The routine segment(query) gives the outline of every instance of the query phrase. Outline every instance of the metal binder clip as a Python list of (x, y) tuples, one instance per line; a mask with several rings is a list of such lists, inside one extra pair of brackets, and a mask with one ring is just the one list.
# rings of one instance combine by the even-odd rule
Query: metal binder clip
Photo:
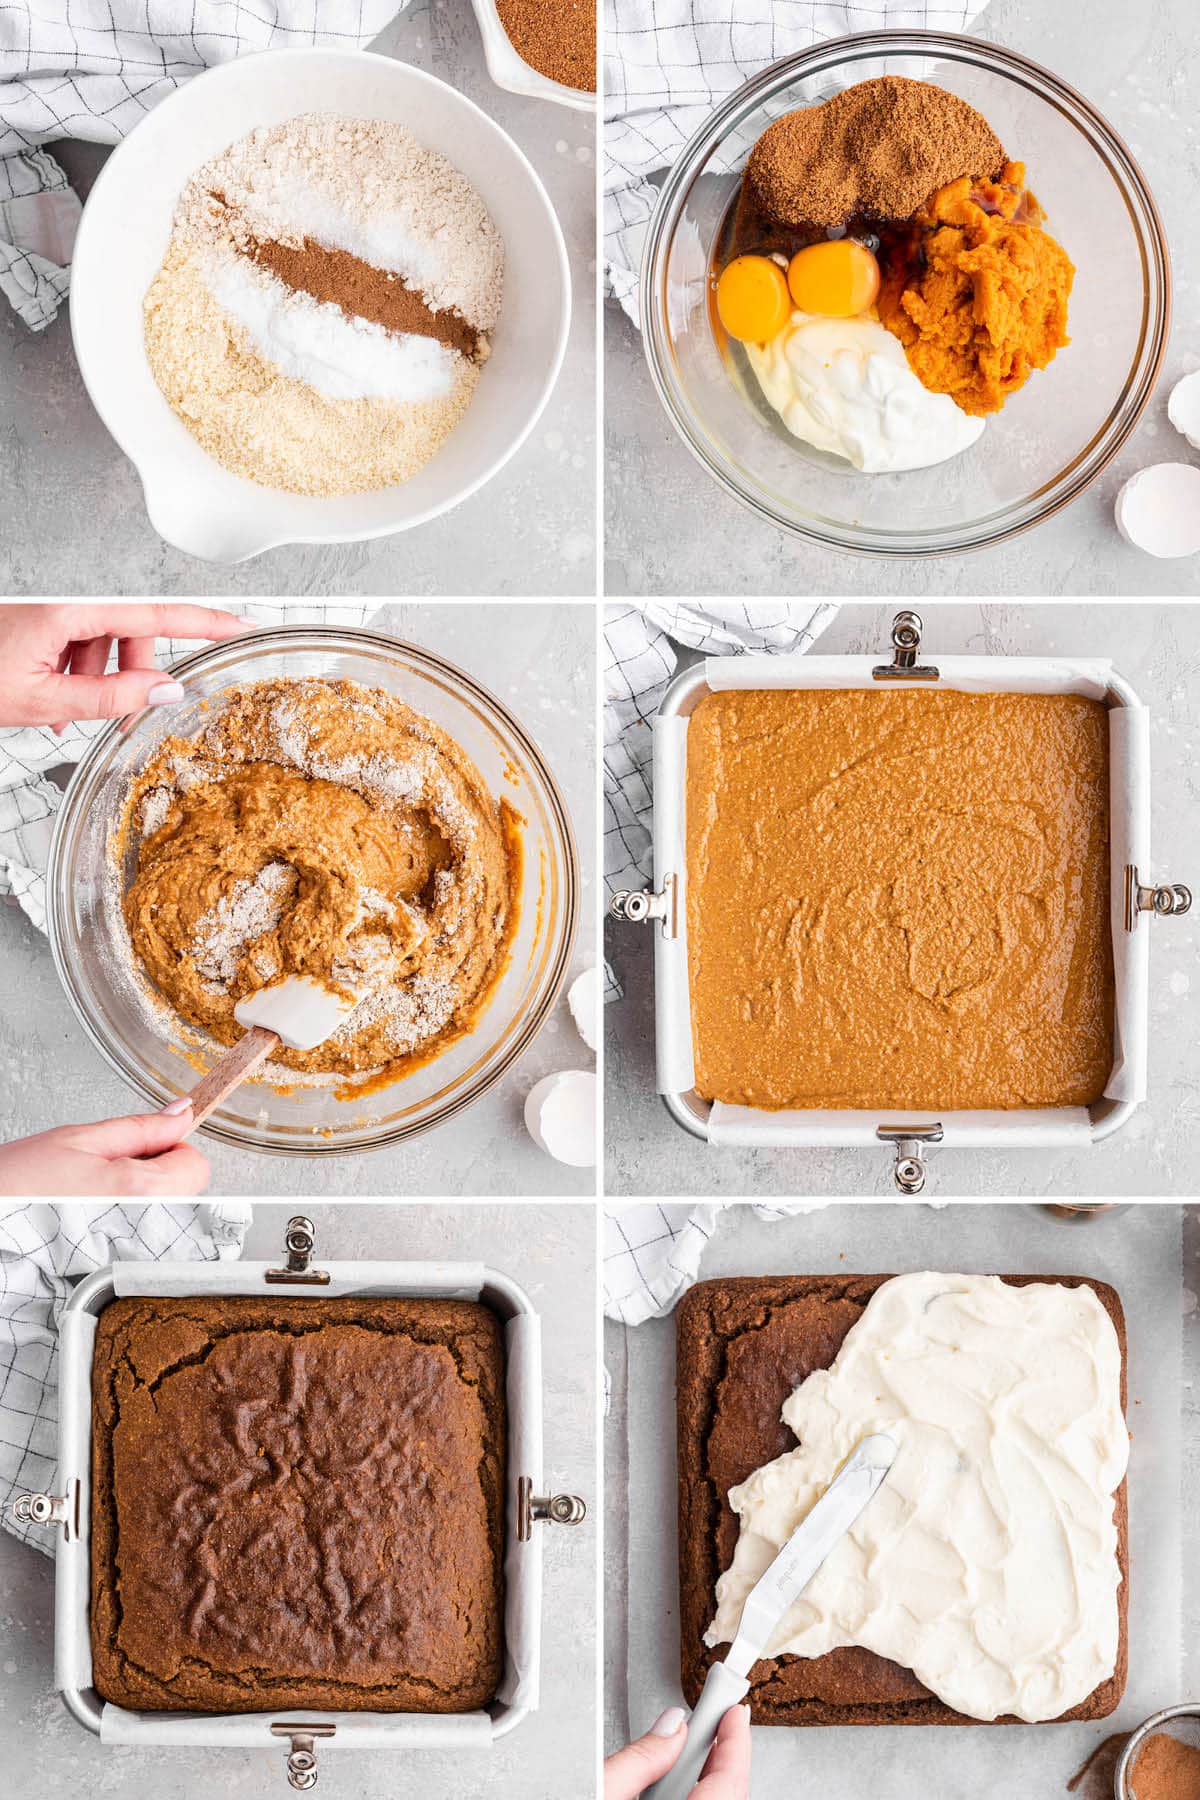
[(78, 1539), (79, 1481), (73, 1481), (68, 1484), (67, 1492), (60, 1497), (42, 1493), (21, 1493), (11, 1503), (12, 1516), (19, 1523), (43, 1526), (63, 1525), (65, 1542)]
[(549, 1496), (534, 1496), (532, 1478), (523, 1475), (517, 1483), (518, 1541), (525, 1542), (531, 1538), (534, 1524), (540, 1522), (562, 1525), (577, 1525), (586, 1517), (585, 1501), (579, 1496), (565, 1493)]
[(294, 1789), (309, 1790), (317, 1785), (318, 1775), (315, 1751), (315, 1739), (319, 1737), (332, 1738), (335, 1734), (336, 1726), (316, 1723), (291, 1724), (273, 1723), (270, 1728), (272, 1735), (287, 1738), (290, 1746), (286, 1764), (289, 1783)]
[(287, 1263), (286, 1268), (265, 1270), (265, 1281), (274, 1284), (294, 1284), (327, 1285), (331, 1279), (327, 1271), (310, 1267), (315, 1244), (315, 1229), (311, 1220), (300, 1214), (289, 1219), (284, 1241)]
[(677, 935), (677, 877), (673, 872), (665, 877), (661, 892), (648, 889), (639, 891), (621, 890), (613, 896), (609, 910), (612, 917), (634, 923), (642, 923), (657, 920), (661, 923), (664, 937), (673, 938)]
[(1180, 916), (1187, 913), (1191, 907), (1192, 897), (1190, 889), (1182, 884), (1168, 884), (1148, 886), (1141, 883), (1136, 865), (1125, 865), (1125, 928), (1132, 932), (1136, 927), (1139, 913), (1150, 913), (1161, 917)]
[(894, 655), (892, 663), (878, 665), (871, 671), (875, 680), (939, 680), (939, 670), (933, 665), (918, 665), (917, 660), (920, 651), (923, 628), (921, 616), (913, 610), (903, 610), (894, 615), (891, 633)]
[(941, 1142), (944, 1134), (940, 1122), (926, 1126), (894, 1125), (878, 1125), (876, 1134), (879, 1139), (894, 1144), (895, 1154), (893, 1175), (896, 1189), (906, 1195), (919, 1194), (925, 1186), (926, 1169), (923, 1157), (924, 1145)]

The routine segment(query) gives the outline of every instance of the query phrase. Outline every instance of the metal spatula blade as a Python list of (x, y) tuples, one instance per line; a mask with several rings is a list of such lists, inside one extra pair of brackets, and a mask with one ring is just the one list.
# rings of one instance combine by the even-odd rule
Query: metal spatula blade
[(744, 1604), (737, 1634), (724, 1662), (737, 1675), (746, 1675), (763, 1653), (780, 1619), (806, 1586), (879, 1488), (895, 1460), (896, 1446), (891, 1438), (879, 1434), (864, 1439), (792, 1534), (750, 1592)]
[(722, 1718), (730, 1707), (741, 1701), (749, 1690), (749, 1671), (763, 1654), (780, 1619), (810, 1581), (880, 1487), (899, 1451), (891, 1437), (880, 1434), (865, 1437), (747, 1595), (737, 1633), (724, 1662), (711, 1665), (699, 1700), (689, 1722), (687, 1741), (677, 1762), (664, 1778), (644, 1793), (643, 1800), (685, 1800), (699, 1779)]

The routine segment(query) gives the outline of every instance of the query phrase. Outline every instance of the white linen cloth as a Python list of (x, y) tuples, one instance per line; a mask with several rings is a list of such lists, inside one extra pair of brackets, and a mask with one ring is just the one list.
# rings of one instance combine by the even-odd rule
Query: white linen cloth
[(645, 233), (657, 199), (656, 175), (674, 163), (683, 147), (724, 99), (765, 67), (827, 38), (882, 29), (925, 29), (963, 33), (985, 8), (984, 0), (748, 0), (607, 0), (604, 46), (604, 232), (607, 287), (634, 323), (638, 324), (638, 272)]
[[(604, 1314), (631, 1327), (671, 1311), (682, 1293), (696, 1281), (703, 1252), (724, 1210), (741, 1203), (734, 1201), (700, 1202), (696, 1201), (608, 1203), (605, 1208), (603, 1262)], [(830, 1204), (823, 1199), (755, 1205), (754, 1212), (767, 1221), (816, 1210)]]
[(160, 101), (204, 68), (253, 51), (310, 46), (353, 49), (367, 44), (406, 5), (404, 0), (205, 0), (10, 0), (0, 8), (0, 288), (26, 324), (37, 331), (52, 321), (67, 290), (72, 247), (81, 207), (58, 163), (41, 146), (69, 138), (111, 145), (119, 141)]
[(252, 1209), (246, 1201), (159, 1204), (111, 1203), (54, 1203), (32, 1201), (0, 1205), (0, 1521), (14, 1536), (53, 1556), (56, 1533), (14, 1520), (9, 1504), (19, 1492), (53, 1492), (57, 1463), (58, 1326), (73, 1283), (114, 1260), (232, 1260), (240, 1256)]
[[(67, 766), (77, 763), (94, 737), (107, 728), (109, 721), (71, 721), (59, 737), (48, 726), (0, 727), (0, 898), (12, 897), (39, 932), (47, 930), (45, 879), (55, 815), (63, 797)], [(268, 603), (230, 604), (228, 608), (263, 625), (296, 624), (360, 625), (379, 607), (376, 601), (365, 603), (272, 604)], [(199, 646), (196, 640), (163, 639), (160, 643), (158, 661), (165, 667)], [(50, 771), (59, 771), (63, 786), (52, 778)]]

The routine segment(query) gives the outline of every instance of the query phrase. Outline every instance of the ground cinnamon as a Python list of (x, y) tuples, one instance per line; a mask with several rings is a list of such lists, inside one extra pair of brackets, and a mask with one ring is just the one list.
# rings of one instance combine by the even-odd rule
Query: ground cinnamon
[(1135, 1758), (1130, 1776), (1130, 1789), (1136, 1800), (1200, 1800), (1200, 1747), (1186, 1743), (1164, 1732), (1156, 1732), (1147, 1738)]
[(1066, 1784), (1067, 1792), (1079, 1794), (1079, 1800), (1112, 1800), (1116, 1768), (1132, 1734), (1125, 1732), (1108, 1736), (1094, 1749), (1084, 1763)]
[(342, 250), (329, 248), (306, 236), (298, 245), (250, 238), (244, 251), (252, 260), (294, 290), (305, 292), (319, 302), (337, 304), (347, 316), (362, 318), (394, 332), (431, 336), (476, 361), (480, 348), (479, 335), (457, 311), (431, 308), (420, 290), (409, 287), (400, 276), (372, 265)]
[(857, 83), (824, 103), (785, 114), (762, 134), (751, 153), (746, 172), (764, 205), (784, 225), (840, 226), (858, 215), (881, 220), (903, 220), (913, 215), (935, 190), (964, 175), (992, 179), (1005, 162), (1004, 150), (984, 117), (957, 96), (933, 84), (891, 75)]
[(538, 72), (565, 85), (587, 92), (596, 92), (597, 0), (497, 0), (497, 10), (508, 37), (521, 58)]

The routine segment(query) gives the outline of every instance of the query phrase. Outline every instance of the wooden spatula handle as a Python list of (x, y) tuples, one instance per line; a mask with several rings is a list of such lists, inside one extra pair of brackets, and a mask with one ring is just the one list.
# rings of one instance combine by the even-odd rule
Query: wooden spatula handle
[(275, 1032), (255, 1026), (217, 1061), (190, 1093), (195, 1125), (199, 1125), (244, 1081), (269, 1057), (281, 1041)]

